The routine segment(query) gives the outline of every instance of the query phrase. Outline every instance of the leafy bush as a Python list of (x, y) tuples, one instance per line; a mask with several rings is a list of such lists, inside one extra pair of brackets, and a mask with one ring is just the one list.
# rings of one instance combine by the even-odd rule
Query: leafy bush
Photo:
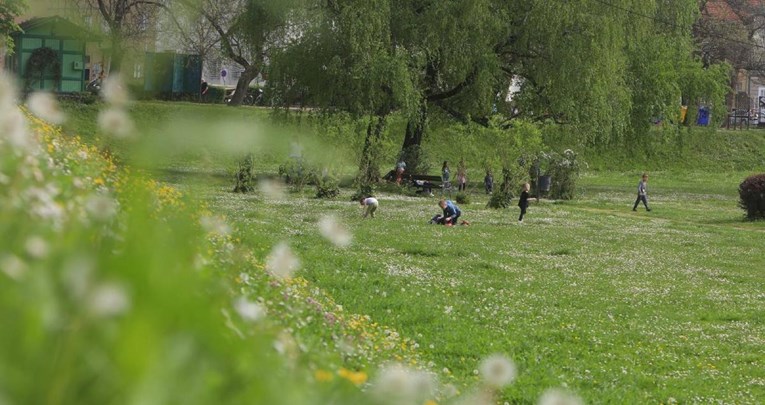
[(513, 175), (513, 171), (509, 167), (504, 167), (502, 171), (502, 181), (499, 187), (495, 187), (487, 204), (487, 207), (497, 209), (509, 207), (514, 196), (513, 189), (513, 184), (517, 183), (513, 180), (516, 176)]
[(570, 200), (574, 198), (576, 190), (576, 183), (578, 179), (580, 170), (580, 165), (576, 153), (569, 149), (567, 149), (561, 154), (553, 152), (549, 153), (543, 153), (541, 157), (543, 161), (547, 161), (547, 168), (544, 174), (551, 176), (551, 187), (549, 196), (554, 199)]
[(469, 194), (462, 192), (460, 192), (456, 194), (456, 202), (459, 204), (470, 204), (470, 198)]
[(238, 165), (238, 169), (235, 176), (235, 186), (232, 192), (238, 192), (245, 193), (254, 191), (253, 183), (254, 183), (252, 171), (253, 167), (253, 154), (248, 154), (245, 158), (240, 161)]
[(279, 176), (284, 176), (286, 184), (290, 185), (294, 192), (300, 192), (303, 190), (304, 186), (315, 180), (316, 176), (315, 170), (307, 166), (303, 160), (304, 159), (296, 159), (292, 158), (279, 167)]
[(739, 186), (739, 194), (740, 198), (739, 205), (746, 213), (746, 218), (750, 220), (765, 219), (765, 174), (758, 174), (747, 177)]
[(61, 82), (61, 64), (58, 52), (49, 47), (41, 47), (33, 50), (27, 62), (24, 73), (24, 87), (26, 91), (31, 91), (34, 86), (41, 81), (45, 74), (52, 74), (54, 82), (57, 87)]
[(316, 191), (317, 189), (316, 198), (324, 198), (331, 199), (337, 197), (340, 193), (339, 182), (336, 176), (335, 176), (328, 173), (323, 175), (316, 175), (314, 181), (316, 185)]

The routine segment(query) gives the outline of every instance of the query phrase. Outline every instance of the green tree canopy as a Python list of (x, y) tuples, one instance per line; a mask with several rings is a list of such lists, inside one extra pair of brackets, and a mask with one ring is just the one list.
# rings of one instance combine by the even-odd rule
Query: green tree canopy
[(0, 49), (5, 47), (9, 53), (13, 53), (13, 43), (10, 36), (12, 33), (20, 30), (19, 26), (15, 23), (15, 18), (21, 14), (25, 10), (26, 6), (25, 0), (3, 0), (0, 4)]
[[(476, 0), (472, 1), (448, 0), (332, 0), (313, 3), (305, 28), (295, 36), (295, 46), (274, 60), (272, 81), (285, 103), (299, 97), (306, 103), (329, 109), (341, 109), (359, 114), (400, 109), (409, 119), (402, 148), (409, 167), (417, 167), (418, 149), (427, 128), (427, 116), (436, 108), (464, 122), (473, 121), (487, 126), (493, 113), (504, 112), (507, 121), (518, 118), (543, 122), (551, 121), (568, 126), (580, 142), (590, 145), (619, 142), (629, 144), (646, 132), (651, 117), (677, 117), (682, 99), (718, 105), (719, 85), (725, 66), (706, 68), (696, 59), (691, 30), (699, 15), (697, 0)], [(511, 82), (521, 84), (508, 106), (505, 102)]]

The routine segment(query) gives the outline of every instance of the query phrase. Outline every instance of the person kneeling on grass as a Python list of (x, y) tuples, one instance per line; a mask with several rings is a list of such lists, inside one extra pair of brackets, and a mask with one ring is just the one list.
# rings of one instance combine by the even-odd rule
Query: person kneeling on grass
[[(439, 201), (439, 205), (443, 211), (443, 216), (440, 223), (442, 223), (447, 226), (451, 226), (456, 225), (458, 220), (461, 215), (461, 211), (457, 205), (450, 200), (445, 200), (443, 199)], [(463, 225), (471, 225), (468, 221), (463, 220), (461, 223)]]
[(369, 198), (364, 198), (360, 199), (360, 204), (363, 206), (367, 206), (362, 217), (366, 218), (368, 214), (371, 218), (375, 218), (375, 212), (379, 206), (378, 200), (372, 197), (367, 197)]

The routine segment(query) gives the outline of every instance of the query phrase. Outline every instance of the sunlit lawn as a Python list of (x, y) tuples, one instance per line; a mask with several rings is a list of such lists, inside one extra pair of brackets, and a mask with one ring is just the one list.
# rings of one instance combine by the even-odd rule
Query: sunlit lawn
[[(736, 188), (744, 173), (677, 173), (653, 173), (648, 193), (654, 211), (630, 211), (639, 173), (586, 174), (580, 184), (582, 196), (574, 202), (532, 204), (524, 225), (516, 224), (517, 208), (497, 211), (485, 208), (485, 195), (473, 194), (473, 203), (462, 207), (471, 227), (447, 228), (426, 223), (438, 210), (437, 199), (381, 194), (378, 218), (362, 220), (359, 204), (347, 201), (350, 190), (334, 201), (314, 199), (309, 191), (274, 200), (259, 194), (241, 195), (229, 193), (230, 185), (225, 179), (176, 178), (183, 188), (206, 199), (212, 210), (226, 215), (244, 242), (263, 256), (274, 242), (289, 241), (303, 262), (302, 275), (334, 297), (348, 311), (366, 315), (418, 341), (420, 352), (447, 381), (450, 374), (461, 383), (473, 382), (476, 361), (493, 352), (506, 352), (519, 364), (519, 380), (504, 392), (507, 400), (531, 403), (547, 387), (567, 386), (591, 403), (697, 402), (760, 403), (765, 399), (765, 264), (762, 223), (744, 223), (736, 202)], [(318, 233), (317, 222), (323, 215), (335, 215), (355, 234), (352, 247), (342, 250), (330, 246)]]
[[(485, 355), (500, 351), (511, 356), (519, 367), (519, 380), (505, 391), (505, 401), (531, 404), (548, 387), (568, 387), (591, 403), (765, 403), (765, 288), (764, 223), (743, 222), (743, 211), (737, 208), (737, 186), (750, 173), (740, 167), (763, 168), (759, 153), (744, 154), (748, 160), (714, 170), (678, 169), (649, 172), (649, 198), (654, 211), (631, 212), (641, 168), (630, 171), (592, 171), (583, 174), (575, 201), (533, 203), (523, 226), (516, 223), (518, 208), (496, 211), (485, 208), (486, 197), (473, 187), (473, 203), (461, 205), (470, 227), (445, 228), (426, 223), (438, 211), (437, 198), (412, 197), (410, 192), (378, 194), (381, 204), (377, 219), (361, 219), (361, 207), (348, 199), (353, 190), (347, 189), (335, 200), (315, 200), (312, 189), (271, 200), (258, 192), (244, 195), (230, 193), (235, 159), (199, 151), (233, 133), (251, 134), (258, 117), (247, 110), (149, 103), (140, 104), (138, 125), (150, 147), (139, 153), (156, 176), (205, 201), (213, 212), (227, 216), (244, 246), (263, 259), (276, 242), (287, 241), (303, 261), (300, 275), (333, 297), (349, 313), (363, 314), (418, 342), (421, 355), (445, 381), (467, 386), (478, 380), (476, 365)], [(317, 223), (324, 215), (334, 215), (354, 233), (353, 245), (346, 249), (335, 248), (319, 235)], [(281, 142), (271, 153), (255, 156), (256, 174), (275, 175), (294, 130), (268, 136)], [(349, 140), (319, 152), (352, 172), (355, 147)], [(230, 126), (213, 118), (226, 113), (240, 120)], [(709, 150), (699, 168), (715, 164)], [(388, 139), (385, 147), (394, 150), (400, 141)], [(743, 147), (722, 149), (720, 153), (743, 151)], [(169, 117), (170, 124), (155, 121), (157, 116)], [(125, 145), (110, 145), (120, 155)], [(172, 138), (170, 149), (160, 144)], [(758, 142), (763, 135), (751, 132)], [(430, 144), (439, 145), (432, 134)], [(736, 140), (748, 145), (745, 137)]]

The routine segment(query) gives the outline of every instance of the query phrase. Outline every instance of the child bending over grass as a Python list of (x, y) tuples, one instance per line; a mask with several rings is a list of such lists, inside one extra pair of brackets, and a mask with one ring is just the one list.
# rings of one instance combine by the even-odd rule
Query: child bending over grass
[(369, 198), (364, 198), (360, 199), (360, 204), (366, 207), (363, 216), (365, 219), (368, 215), (372, 218), (376, 217), (375, 216), (375, 212), (379, 206), (378, 200), (372, 197), (367, 197)]

